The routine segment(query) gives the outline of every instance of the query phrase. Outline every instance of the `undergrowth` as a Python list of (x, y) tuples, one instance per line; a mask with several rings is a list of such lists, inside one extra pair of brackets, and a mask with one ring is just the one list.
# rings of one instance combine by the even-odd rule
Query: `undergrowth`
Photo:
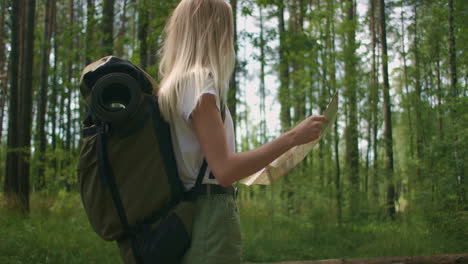
[[(468, 252), (468, 215), (463, 213), (456, 214), (441, 213), (401, 215), (394, 221), (370, 220), (358, 220), (337, 225), (326, 206), (312, 210), (285, 210), (286, 206), (277, 200), (274, 205), (267, 199), (240, 199), (238, 203), (241, 214), (244, 261), (253, 262), (274, 262), (292, 260), (311, 260), (337, 258), (429, 255)], [(31, 198), (31, 212), (27, 218), (6, 209), (0, 204), (0, 263), (4, 264), (38, 263), (121, 263), (116, 243), (102, 241), (91, 229), (77, 193), (62, 192), (54, 195), (45, 195), (33, 194)]]

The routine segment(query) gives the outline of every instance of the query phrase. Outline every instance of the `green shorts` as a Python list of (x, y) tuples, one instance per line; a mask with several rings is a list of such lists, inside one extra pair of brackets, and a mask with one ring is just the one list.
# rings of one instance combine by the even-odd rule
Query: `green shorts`
[(198, 197), (195, 203), (195, 213), (193, 225), (191, 246), (184, 256), (182, 264), (241, 264), (241, 247), (242, 249), (240, 222), (238, 207), (233, 196), (228, 194), (211, 194), (209, 195), (203, 195)]

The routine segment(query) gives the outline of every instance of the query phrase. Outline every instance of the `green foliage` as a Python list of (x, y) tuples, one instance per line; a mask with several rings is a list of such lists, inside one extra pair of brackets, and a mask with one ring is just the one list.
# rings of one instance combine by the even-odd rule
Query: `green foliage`
[(353, 222), (347, 222), (340, 226), (330, 216), (334, 214), (328, 200), (317, 198), (312, 203), (304, 201), (302, 210), (289, 213), (285, 211), (288, 201), (277, 197), (278, 193), (270, 196), (270, 191), (267, 187), (263, 192), (258, 191), (257, 199), (244, 199), (240, 201), (245, 260), (258, 262), (302, 260), (314, 260), (338, 258), (377, 257), (428, 255), (462, 253), (468, 251), (468, 242), (466, 238), (468, 234), (468, 215), (464, 213), (454, 215), (448, 212), (416, 212), (407, 214), (396, 221), (367, 220), (363, 219)]
[[(419, 211), (404, 215), (394, 222), (368, 219), (362, 219), (356, 222), (348, 222), (340, 226), (329, 216), (334, 214), (330, 205), (330, 200), (322, 198), (313, 199), (305, 197), (295, 203), (301, 206), (290, 211), (289, 201), (281, 198), (280, 189), (276, 187), (256, 188), (254, 197), (249, 197), (249, 193), (241, 192), (241, 197), (238, 201), (241, 215), (244, 261), (257, 262), (338, 258), (431, 255), (435, 254), (462, 253), (468, 251), (468, 228), (468, 213), (452, 213), (444, 211)], [(4, 208), (0, 197), (0, 263), (10, 264), (17, 263), (120, 263), (119, 254), (116, 244), (103, 241), (92, 231), (85, 214), (78, 194), (60, 191), (56, 196), (33, 194), (31, 214), (26, 218)]]
[(65, 194), (61, 192), (57, 199), (49, 196), (32, 195), (32, 210), (30, 215), (26, 218), (6, 209), (0, 207), (0, 257), (0, 263), (10, 264), (27, 263), (119, 263), (119, 255), (116, 244), (102, 241), (92, 230), (88, 223), (77, 194)]

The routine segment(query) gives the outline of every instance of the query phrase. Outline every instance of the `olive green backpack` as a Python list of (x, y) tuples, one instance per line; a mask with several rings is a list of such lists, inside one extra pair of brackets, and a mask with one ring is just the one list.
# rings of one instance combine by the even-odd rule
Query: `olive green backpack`
[[(193, 192), (184, 192), (183, 186), (178, 176), (176, 162), (174, 156), (169, 125), (161, 116), (155, 92), (158, 88), (154, 80), (144, 71), (130, 62), (113, 56), (106, 56), (92, 63), (83, 70), (80, 82), (80, 90), (88, 108), (88, 113), (83, 123), (83, 141), (77, 167), (82, 203), (92, 228), (104, 240), (117, 241), (125, 263), (178, 263), (190, 245), (193, 213)], [(200, 185), (207, 166), (205, 159), (198, 176), (196, 187)]]

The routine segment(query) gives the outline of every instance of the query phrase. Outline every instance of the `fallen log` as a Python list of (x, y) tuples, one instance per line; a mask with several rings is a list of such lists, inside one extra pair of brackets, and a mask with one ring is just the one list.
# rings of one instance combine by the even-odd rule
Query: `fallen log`
[[(261, 264), (468, 264), (468, 254), (458, 254), (456, 255), (447, 255), (425, 256), (401, 257), (391, 257), (369, 258), (338, 259), (323, 260), (315, 261), (300, 261), (286, 262), (264, 263)], [(243, 263), (246, 264), (255, 264), (253, 263)]]

